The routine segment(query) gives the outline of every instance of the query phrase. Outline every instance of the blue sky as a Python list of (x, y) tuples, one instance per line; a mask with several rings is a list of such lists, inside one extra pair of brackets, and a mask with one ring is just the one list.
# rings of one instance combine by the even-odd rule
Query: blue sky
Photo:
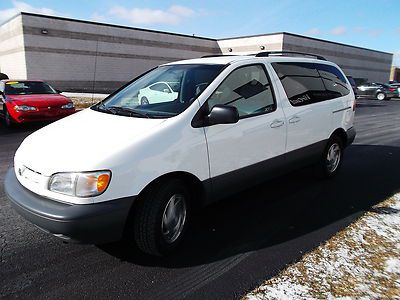
[(19, 11), (33, 12), (137, 27), (217, 38), (285, 31), (359, 46), (383, 51), (395, 53), (395, 64), (400, 66), (400, 0), (365, 0), (361, 1), (349, 0), (323, 1), (310, 0), (298, 1), (287, 0), (273, 1), (263, 1), (259, 0), (247, 1), (209, 1), (173, 1), (149, 0), (137, 1), (77, 0), (61, 1), (47, 0), (43, 1), (33, 0), (14, 1), (10, 0), (0, 0), (0, 22), (4, 21)]

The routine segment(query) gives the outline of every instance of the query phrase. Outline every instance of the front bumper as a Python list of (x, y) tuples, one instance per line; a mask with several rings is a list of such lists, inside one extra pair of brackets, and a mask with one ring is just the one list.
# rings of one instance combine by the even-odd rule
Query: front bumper
[(11, 116), (16, 123), (25, 123), (36, 122), (55, 121), (75, 113), (77, 111), (73, 108), (74, 109), (53, 109), (49, 110), (39, 109), (39, 111), (30, 111), (10, 112)]
[(133, 202), (136, 197), (122, 198), (100, 203), (80, 205), (74, 204), (65, 204), (48, 199), (31, 192), (21, 185), (15, 175), (14, 168), (8, 170), (4, 183), (6, 195), (17, 212), (29, 221), (45, 231), (65, 240), (86, 243), (97, 244), (116, 241), (122, 238), (126, 222)]

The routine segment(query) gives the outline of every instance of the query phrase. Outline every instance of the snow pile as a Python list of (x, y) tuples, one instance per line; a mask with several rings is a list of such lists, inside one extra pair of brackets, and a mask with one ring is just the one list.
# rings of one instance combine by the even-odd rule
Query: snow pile
[(302, 260), (289, 267), (277, 276), (269, 280), (244, 298), (249, 300), (264, 299), (387, 299), (400, 299), (400, 193), (374, 207), (356, 222), (337, 234), (323, 245), (303, 257)]

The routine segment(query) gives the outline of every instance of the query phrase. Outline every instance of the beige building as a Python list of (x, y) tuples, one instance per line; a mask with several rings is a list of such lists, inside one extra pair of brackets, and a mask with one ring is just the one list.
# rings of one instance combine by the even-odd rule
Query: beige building
[(0, 72), (8, 74), (10, 78), (23, 79), (41, 79), (49, 82), (62, 91), (91, 92), (110, 92), (145, 71), (157, 65), (168, 62), (207, 55), (226, 53), (239, 54), (256, 53), (262, 51), (296, 51), (319, 54), (341, 66), (347, 75), (372, 81), (388, 82), (393, 54), (287, 33), (281, 33), (224, 39), (220, 40), (127, 27), (25, 13), (21, 13), (0, 26)]
[(390, 80), (400, 82), (400, 68), (398, 67), (392, 66), (390, 76)]
[(393, 54), (384, 52), (367, 49), (328, 41), (289, 33), (275, 33), (273, 34), (260, 35), (249, 37), (241, 37), (218, 40), (218, 43), (223, 53), (241, 54), (254, 53), (260, 51), (290, 51), (316, 54), (324, 57), (328, 60), (332, 61), (339, 65), (345, 73), (357, 79), (361, 79), (373, 82), (388, 82), (393, 58)]

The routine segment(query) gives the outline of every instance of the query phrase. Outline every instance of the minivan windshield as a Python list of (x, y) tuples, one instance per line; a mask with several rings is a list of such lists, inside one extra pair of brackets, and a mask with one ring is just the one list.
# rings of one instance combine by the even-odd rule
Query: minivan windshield
[(5, 83), (5, 94), (10, 95), (18, 95), (39, 94), (56, 94), (57, 92), (51, 86), (44, 82), (34, 81), (10, 81)]
[(140, 77), (115, 94), (107, 98), (103, 101), (92, 107), (92, 109), (102, 112), (136, 117), (159, 118), (166, 118), (178, 115), (186, 109), (197, 98), (222, 70), (225, 65), (186, 64), (188, 65), (169, 65), (161, 66)]

